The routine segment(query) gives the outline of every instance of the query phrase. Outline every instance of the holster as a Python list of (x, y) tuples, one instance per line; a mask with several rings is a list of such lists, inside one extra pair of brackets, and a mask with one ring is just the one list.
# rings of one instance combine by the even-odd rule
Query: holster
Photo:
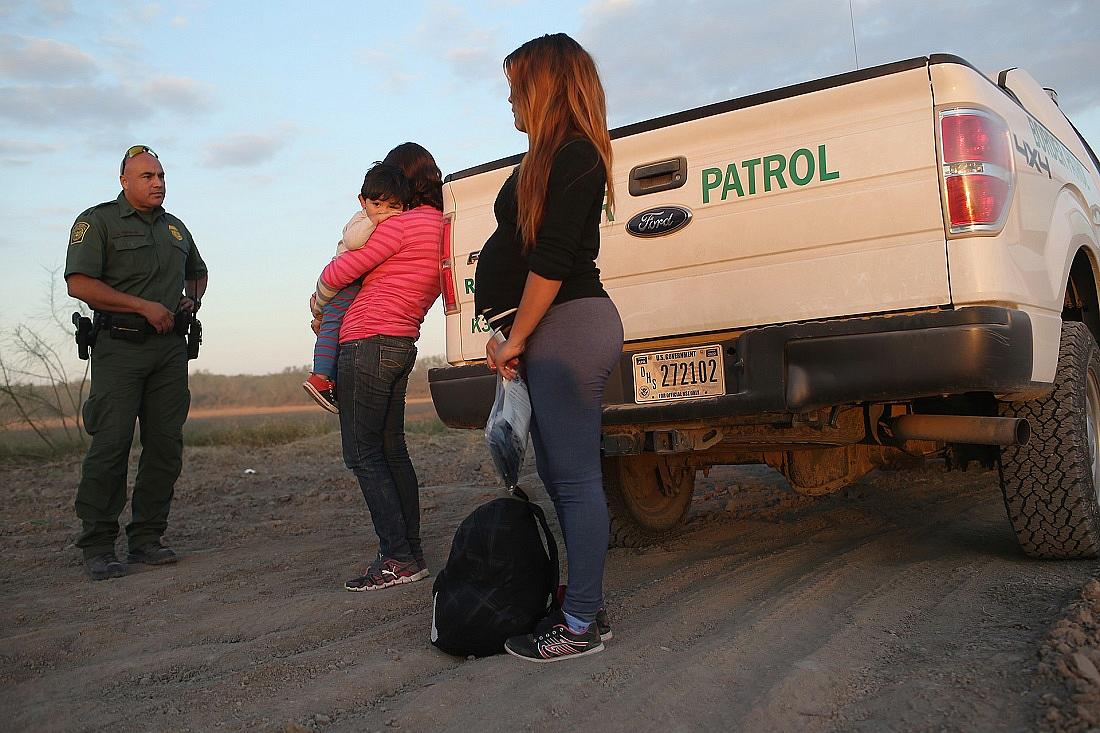
[(189, 361), (197, 358), (202, 340), (202, 328), (201, 323), (191, 311), (181, 311), (175, 314), (174, 328), (175, 332), (185, 337), (187, 344), (187, 353)]
[(78, 357), (82, 360), (89, 360), (89, 350), (94, 347), (97, 331), (91, 319), (83, 315), (79, 312), (73, 312), (71, 321), (76, 328), (74, 334), (78, 352)]

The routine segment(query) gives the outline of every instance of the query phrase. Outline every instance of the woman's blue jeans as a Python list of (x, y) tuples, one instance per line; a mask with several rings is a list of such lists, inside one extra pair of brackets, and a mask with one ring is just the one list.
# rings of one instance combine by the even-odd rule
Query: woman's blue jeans
[(423, 557), (420, 534), (418, 481), (407, 450), (404, 434), (405, 400), (409, 375), (415, 363), (417, 352), (412, 338), (379, 335), (340, 344), (337, 386), (344, 463), (357, 477), (378, 537), (382, 554), (403, 562)]

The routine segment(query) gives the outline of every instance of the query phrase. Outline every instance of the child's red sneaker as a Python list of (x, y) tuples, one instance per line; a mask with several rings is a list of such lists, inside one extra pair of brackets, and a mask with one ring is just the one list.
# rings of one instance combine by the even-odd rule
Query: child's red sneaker
[(335, 382), (328, 378), (318, 374), (312, 373), (302, 385), (305, 391), (324, 409), (335, 414), (339, 413), (335, 390)]

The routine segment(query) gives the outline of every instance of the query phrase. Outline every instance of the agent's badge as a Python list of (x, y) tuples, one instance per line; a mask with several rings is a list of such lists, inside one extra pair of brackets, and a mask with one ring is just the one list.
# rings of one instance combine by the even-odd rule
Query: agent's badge
[(169, 224), (168, 228), (173, 237), (179, 241), (183, 241), (183, 237), (178, 228), (173, 225)]
[(89, 222), (77, 221), (72, 228), (70, 238), (70, 246), (80, 244), (82, 243), (86, 234), (90, 227)]

